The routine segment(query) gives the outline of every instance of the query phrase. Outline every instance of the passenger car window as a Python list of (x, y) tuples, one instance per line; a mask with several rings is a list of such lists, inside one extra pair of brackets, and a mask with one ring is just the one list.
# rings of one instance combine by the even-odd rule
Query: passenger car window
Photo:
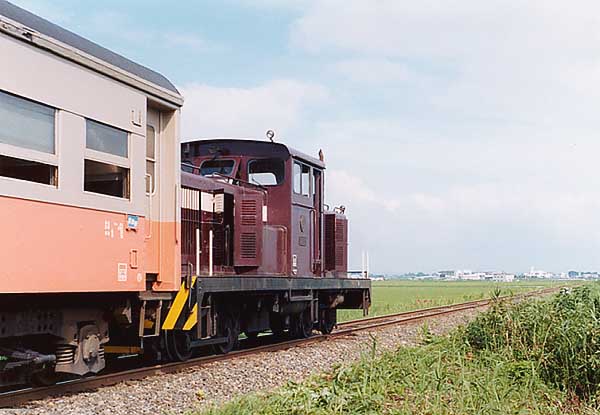
[(32, 182), (58, 186), (58, 159), (55, 146), (55, 109), (35, 102), (0, 91), (0, 145), (7, 145), (0, 155), (0, 176)]
[(91, 160), (85, 160), (85, 165), (84, 190), (90, 192), (97, 193), (122, 198), (129, 198), (129, 169), (118, 166)]
[(5, 93), (0, 91), (0, 143), (7, 144), (51, 154), (55, 154), (55, 109), (44, 105)]
[(86, 120), (86, 157), (84, 165), (84, 190), (90, 192), (127, 199), (130, 197), (130, 173), (128, 155), (128, 132), (90, 120)]
[(261, 159), (251, 160), (248, 164), (248, 178), (251, 183), (267, 186), (274, 186), (283, 183), (285, 175), (285, 164), (283, 160), (274, 158), (276, 159)]
[(54, 166), (34, 161), (0, 155), (0, 176), (44, 184), (57, 186), (57, 168)]
[(123, 157), (128, 157), (128, 136), (127, 132), (90, 120), (86, 120), (86, 148), (118, 156)]

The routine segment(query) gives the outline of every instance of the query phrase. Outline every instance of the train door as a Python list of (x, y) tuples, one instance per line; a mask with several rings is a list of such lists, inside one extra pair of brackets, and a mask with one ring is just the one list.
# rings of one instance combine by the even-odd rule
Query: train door
[(178, 288), (181, 282), (181, 213), (180, 186), (181, 168), (180, 163), (179, 110), (168, 108), (149, 107), (147, 111), (145, 169), (146, 215), (146, 276), (147, 288), (159, 291), (171, 291)]
[(322, 171), (313, 167), (312, 173), (313, 215), (313, 251), (313, 272), (320, 277), (323, 269), (322, 262), (323, 255), (322, 254), (323, 234), (322, 230), (323, 218), (323, 176)]
[(146, 267), (147, 281), (152, 282), (156, 281), (160, 268), (160, 188), (160, 157), (159, 153), (160, 149), (160, 112), (156, 110), (149, 108), (147, 112), (146, 141), (146, 171), (145, 175), (146, 195), (146, 232), (147, 248)]
[(314, 220), (313, 193), (311, 187), (311, 168), (307, 165), (299, 161), (293, 161), (293, 183), (292, 206), (292, 274), (300, 276), (313, 276), (314, 244), (315, 225)]

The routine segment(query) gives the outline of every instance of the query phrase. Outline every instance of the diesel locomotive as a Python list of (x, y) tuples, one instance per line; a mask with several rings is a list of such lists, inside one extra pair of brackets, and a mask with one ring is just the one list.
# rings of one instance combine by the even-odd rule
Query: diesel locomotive
[(79, 376), (102, 371), (111, 357), (135, 354), (154, 360), (187, 360), (199, 348), (208, 346), (223, 354), (235, 349), (242, 334), (251, 339), (263, 332), (296, 337), (308, 337), (315, 329), (327, 334), (335, 327), (338, 308), (369, 310), (370, 280), (347, 278), (348, 223), (342, 208), (329, 208), (325, 203), (325, 166), (323, 156), (312, 157), (273, 141), (221, 139), (180, 142), (180, 115), (184, 99), (172, 83), (163, 76), (22, 9), (0, 0), (0, 230), (0, 387), (15, 384), (53, 382), (58, 374)]

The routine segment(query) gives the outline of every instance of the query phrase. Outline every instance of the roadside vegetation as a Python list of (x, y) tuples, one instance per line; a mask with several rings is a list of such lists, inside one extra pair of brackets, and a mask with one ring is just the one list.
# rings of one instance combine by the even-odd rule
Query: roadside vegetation
[[(373, 281), (372, 290), (373, 303), (369, 315), (376, 316), (431, 307), (440, 306), (488, 298), (491, 292), (497, 289), (501, 290), (501, 295), (508, 295), (537, 290), (553, 286), (564, 285), (565, 281), (539, 280), (527, 280), (508, 283), (484, 281), (442, 281), (420, 280), (388, 280), (384, 281)], [(338, 315), (338, 322), (362, 318), (362, 311), (356, 310), (339, 310)]]
[(600, 408), (600, 284), (590, 284), (564, 291), (550, 298), (525, 301), (516, 305), (496, 300), (490, 308), (465, 327), (461, 327), (444, 337), (434, 337), (423, 327), (423, 345), (416, 347), (403, 347), (394, 352), (376, 353), (377, 343), (375, 338), (360, 362), (339, 368), (301, 383), (290, 383), (276, 391), (243, 397), (222, 407), (209, 410), (209, 415), (250, 414), (539, 414), (596, 414)]

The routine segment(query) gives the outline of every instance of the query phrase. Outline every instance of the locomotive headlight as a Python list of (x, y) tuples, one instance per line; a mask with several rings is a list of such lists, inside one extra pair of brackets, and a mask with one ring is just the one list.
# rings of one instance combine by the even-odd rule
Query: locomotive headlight
[(275, 132), (272, 130), (268, 130), (266, 133), (267, 138), (272, 142), (274, 142)]

